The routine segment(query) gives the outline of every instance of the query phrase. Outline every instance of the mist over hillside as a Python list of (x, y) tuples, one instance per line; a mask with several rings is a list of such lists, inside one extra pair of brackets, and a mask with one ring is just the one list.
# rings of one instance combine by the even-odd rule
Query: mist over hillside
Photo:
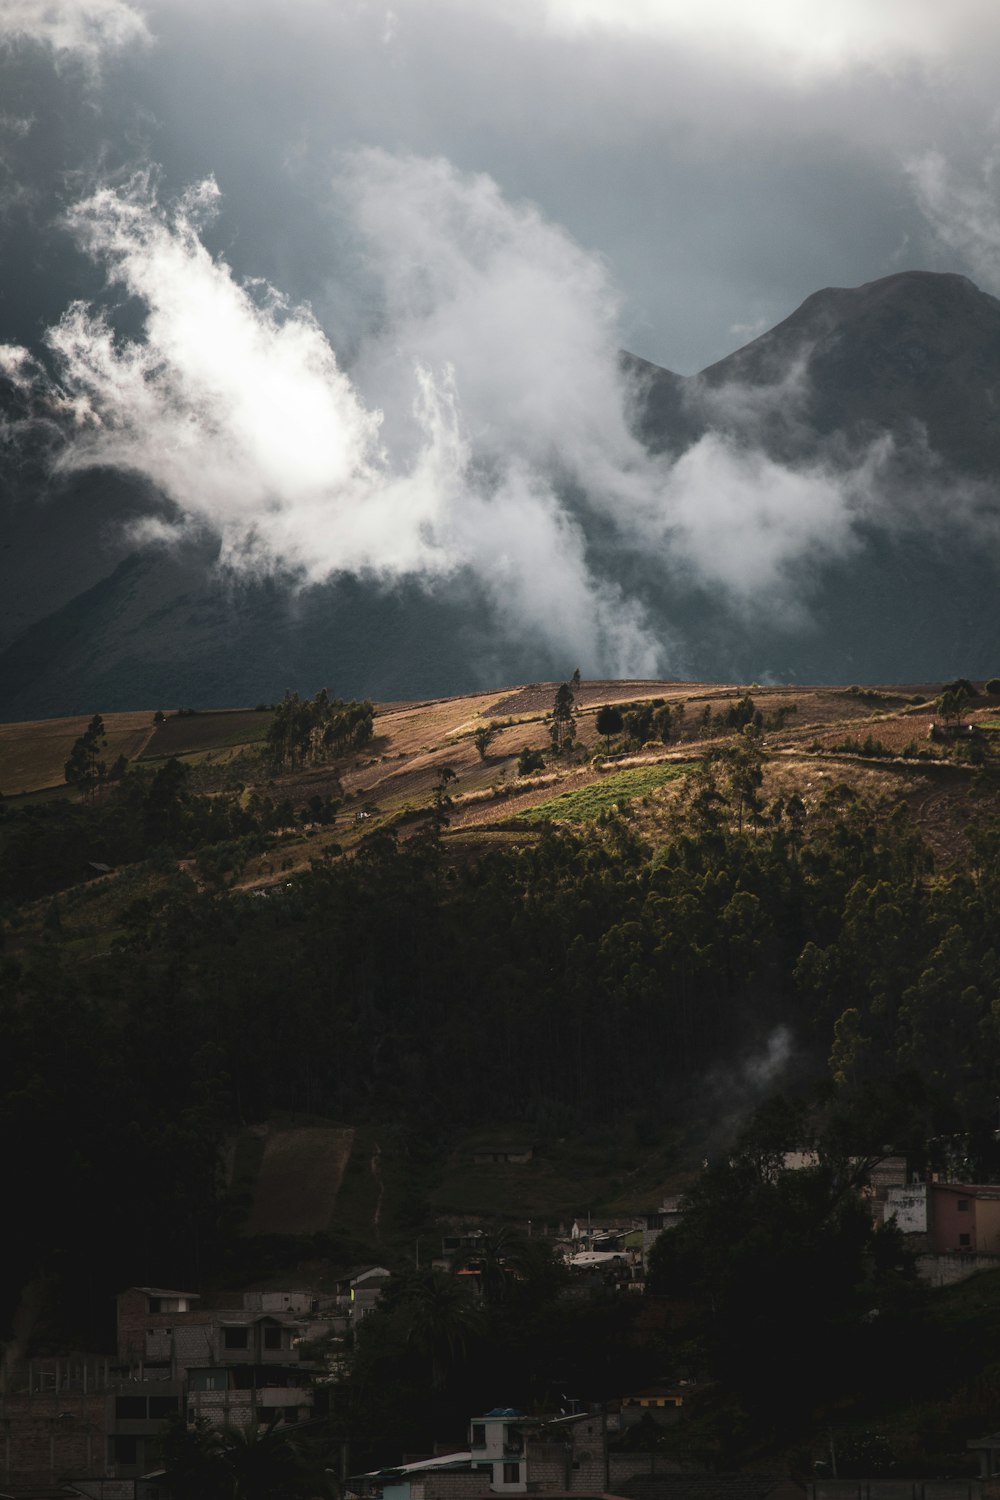
[[(442, 566), (417, 557), (379, 570), (372, 560), (309, 575), (300, 556), (252, 555), (253, 516), (244, 535), (221, 543), (210, 513), (191, 519), (137, 453), (116, 452), (109, 415), (96, 448), (75, 453), (51, 387), (8, 368), (4, 572), (0, 704), (6, 718), (153, 702), (237, 703), (274, 698), (288, 683), (332, 682), (340, 692), (392, 697), (472, 690), (496, 681), (549, 678), (580, 662), (585, 672), (658, 670), (708, 680), (889, 681), (992, 671), (1000, 657), (1000, 630), (995, 613), (996, 480), (1000, 451), (994, 408), (1000, 383), (1000, 303), (959, 276), (908, 271), (855, 289), (818, 292), (782, 324), (697, 376), (684, 378), (624, 354), (620, 391), (607, 387), (631, 422), (630, 451), (609, 456), (609, 435), (596, 434), (588, 489), (558, 449), (537, 462), (549, 475), (555, 527), (539, 531), (539, 513), (490, 491), (479, 522), (503, 522), (492, 553), (454, 550)], [(538, 548), (532, 569), (505, 550)]]

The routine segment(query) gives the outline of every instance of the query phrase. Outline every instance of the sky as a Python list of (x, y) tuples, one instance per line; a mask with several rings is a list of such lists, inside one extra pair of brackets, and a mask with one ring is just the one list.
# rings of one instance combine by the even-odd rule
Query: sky
[(585, 663), (618, 673), (666, 669), (665, 646), (635, 599), (593, 565), (581, 516), (589, 509), (631, 549), (657, 552), (750, 608), (756, 597), (797, 619), (805, 605), (795, 571), (803, 559), (849, 555), (871, 494), (872, 453), (860, 455), (852, 475), (786, 470), (709, 437), (677, 464), (646, 454), (632, 434), (616, 350), (622, 347), (685, 375), (701, 369), (776, 323), (819, 287), (856, 285), (907, 268), (960, 271), (1000, 294), (999, 8), (986, 0), (832, 0), (821, 7), (774, 0), (392, 0), (3, 0), (0, 28), (0, 370), (33, 401), (37, 424), (53, 429), (52, 469), (65, 472), (101, 463), (144, 475), (174, 504), (174, 519), (150, 516), (139, 542), (201, 525), (220, 537), (224, 564), (290, 567), (306, 585), (343, 571), (389, 580), (408, 574), (435, 581), (471, 567), (514, 629), (575, 636)]

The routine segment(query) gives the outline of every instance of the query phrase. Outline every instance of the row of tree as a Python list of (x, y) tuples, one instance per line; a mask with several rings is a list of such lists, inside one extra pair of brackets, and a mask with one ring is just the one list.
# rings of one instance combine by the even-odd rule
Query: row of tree
[(370, 701), (347, 701), (331, 697), (326, 689), (322, 689), (312, 698), (302, 698), (295, 692), (287, 692), (278, 706), (266, 737), (266, 755), (276, 770), (294, 770), (304, 765), (330, 761), (350, 750), (360, 749), (372, 740), (374, 729), (374, 708)]

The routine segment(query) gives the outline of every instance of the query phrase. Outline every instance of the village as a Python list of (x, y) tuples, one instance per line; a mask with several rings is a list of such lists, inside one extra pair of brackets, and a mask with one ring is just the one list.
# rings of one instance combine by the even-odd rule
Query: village
[[(368, 1263), (324, 1278), (324, 1289), (306, 1285), (247, 1289), (237, 1296), (209, 1298), (191, 1290), (133, 1285), (117, 1296), (115, 1353), (80, 1353), (20, 1358), (12, 1345), (6, 1350), (0, 1392), (0, 1495), (21, 1500), (79, 1496), (92, 1500), (185, 1500), (167, 1485), (160, 1454), (164, 1422), (181, 1420), (191, 1428), (250, 1430), (321, 1425), (334, 1409), (347, 1352), (393, 1276), (391, 1267)], [(339, 1492), (350, 1500), (484, 1500), (492, 1494), (613, 1495), (635, 1500), (726, 1500), (725, 1476), (699, 1476), (663, 1453), (636, 1446), (636, 1429), (680, 1422), (696, 1383), (682, 1379), (625, 1391), (596, 1411), (565, 1394), (564, 1409), (535, 1417), (508, 1406), (469, 1416), (469, 1447), (431, 1452), (401, 1455), (398, 1466), (352, 1474), (349, 1445), (342, 1444), (334, 1475)], [(939, 1289), (1000, 1266), (1000, 1185), (909, 1179), (905, 1157), (890, 1155), (867, 1165), (861, 1193), (875, 1223), (894, 1222), (915, 1255), (919, 1277)], [(570, 1273), (567, 1297), (598, 1285), (627, 1296), (644, 1294), (648, 1257), (658, 1238), (681, 1221), (685, 1200), (671, 1194), (652, 1212), (612, 1218), (582, 1214), (569, 1226), (527, 1225), (527, 1233), (543, 1233)], [(479, 1227), (444, 1232), (432, 1267), (459, 1278), (470, 1301), (480, 1299), (489, 1230)], [(781, 1500), (789, 1482), (759, 1475), (732, 1500)], [(974, 1441), (984, 1483), (1000, 1470), (999, 1436)], [(862, 1492), (834, 1475), (816, 1479), (812, 1500), (836, 1500)], [(974, 1500), (982, 1485), (958, 1483), (933, 1489), (934, 1500)], [(787, 1152), (780, 1170), (797, 1171), (817, 1164), (813, 1152)], [(876, 1500), (878, 1489), (867, 1485), (864, 1500)]]

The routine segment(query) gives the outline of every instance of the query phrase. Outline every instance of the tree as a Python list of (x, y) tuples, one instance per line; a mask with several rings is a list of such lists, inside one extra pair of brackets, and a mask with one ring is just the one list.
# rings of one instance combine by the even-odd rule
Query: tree
[(623, 717), (619, 709), (614, 705), (608, 704), (598, 709), (595, 721), (597, 733), (605, 737), (607, 748), (610, 749), (611, 737), (621, 732), (623, 725)]
[(494, 721), (486, 725), (477, 726), (473, 736), (473, 740), (481, 760), (485, 760), (490, 746), (498, 734), (500, 726)]
[(100, 714), (95, 714), (83, 735), (75, 741), (69, 758), (65, 764), (64, 775), (66, 782), (71, 785), (76, 785), (85, 796), (91, 796), (103, 782), (107, 773), (106, 763), (101, 757), (101, 751), (107, 747), (104, 724)]
[(286, 692), (267, 731), (266, 744), (269, 758), (276, 770), (287, 766), (293, 770), (303, 764), (327, 761), (351, 749), (360, 748), (371, 740), (373, 733), (374, 709), (372, 703), (331, 699), (326, 689), (322, 689), (311, 699), (301, 699), (296, 692)]
[(452, 767), (446, 765), (439, 770), (434, 789), (432, 822), (438, 830), (448, 825), (449, 813), (453, 805), (453, 800), (447, 789), (449, 785), (457, 781), (457, 775)]
[[(912, 1281), (912, 1269), (896, 1227), (876, 1227), (859, 1191), (867, 1165), (824, 1155), (821, 1142), (816, 1165), (798, 1170), (785, 1167), (785, 1151), (809, 1143), (794, 1105), (770, 1109), (770, 1120), (758, 1115), (730, 1156), (708, 1167), (689, 1194), (680, 1224), (660, 1237), (651, 1252), (649, 1282), (653, 1291), (685, 1306), (686, 1333), (705, 1373), (717, 1379), (750, 1418), (759, 1440), (767, 1425), (801, 1432), (816, 1407), (856, 1388), (874, 1355), (879, 1336), (878, 1311), (890, 1310)], [(759, 1350), (766, 1346), (774, 1380), (761, 1384)], [(803, 1384), (798, 1374), (808, 1361), (811, 1380)]]
[(624, 727), (627, 738), (636, 744), (641, 745), (649, 738), (652, 731), (653, 713), (652, 705), (647, 703), (633, 707), (624, 717)]
[(402, 1319), (407, 1344), (428, 1361), (432, 1389), (439, 1392), (446, 1385), (451, 1368), (464, 1359), (470, 1339), (479, 1328), (481, 1320), (465, 1282), (453, 1274), (427, 1267), (400, 1279), (398, 1286), (386, 1290), (386, 1310), (398, 1312)]
[(545, 763), (544, 757), (541, 751), (525, 745), (520, 751), (517, 765), (518, 775), (523, 777), (544, 769)]
[(569, 683), (564, 683), (557, 689), (550, 717), (550, 735), (553, 752), (558, 754), (572, 746), (575, 738), (575, 696)]
[(669, 743), (673, 732), (673, 713), (669, 704), (662, 704), (654, 713), (652, 721), (652, 731), (664, 744)]
[(318, 1482), (296, 1436), (285, 1427), (254, 1425), (248, 1428), (212, 1427), (202, 1418), (189, 1429), (180, 1417), (171, 1420), (163, 1437), (164, 1474), (170, 1491), (187, 1500), (312, 1500), (327, 1490), (325, 1480)]
[(955, 723), (967, 712), (969, 705), (969, 696), (961, 685), (956, 685), (945, 690), (937, 701), (938, 712), (945, 721)]
[(759, 819), (762, 809), (759, 792), (763, 779), (763, 749), (761, 732), (751, 723), (744, 726), (736, 744), (724, 751), (721, 758), (729, 773), (729, 786), (730, 798), (736, 804), (739, 833), (743, 831), (744, 818), (748, 813), (755, 826)]

